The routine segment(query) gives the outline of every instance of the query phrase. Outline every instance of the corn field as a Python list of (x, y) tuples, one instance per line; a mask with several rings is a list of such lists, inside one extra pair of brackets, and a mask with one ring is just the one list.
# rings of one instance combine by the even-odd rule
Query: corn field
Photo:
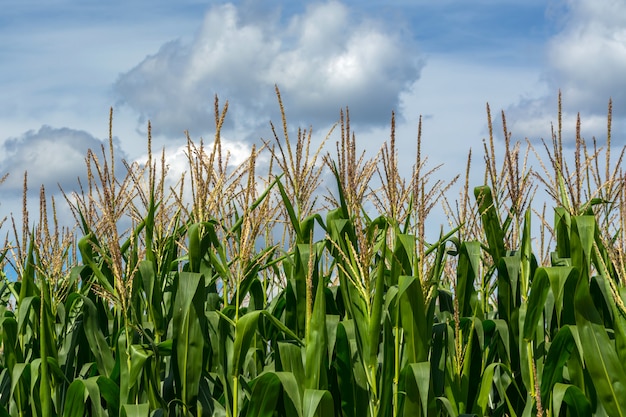
[[(293, 138), (277, 91), (283, 118), (272, 138), (253, 148), (246, 162), (233, 167), (222, 148), (221, 131), (228, 108), (215, 101), (215, 137), (210, 145), (187, 138), (188, 169), (182, 179), (169, 180), (165, 155), (153, 154), (148, 133), (148, 162), (116, 164), (110, 125), (110, 146), (86, 154), (88, 177), (60, 203), (40, 192), (40, 213), (33, 223), (25, 208), (21, 221), (9, 215), (0, 224), (7, 237), (0, 254), (0, 416), (229, 416), (369, 416), (626, 416), (626, 180), (622, 168), (624, 150), (611, 154), (611, 105), (605, 146), (576, 137), (569, 155), (561, 134), (561, 121), (543, 148), (537, 171), (527, 161), (541, 153), (530, 143), (514, 143), (503, 119), (505, 155), (496, 155), (490, 112), (487, 108), (490, 134), (484, 145), (484, 184), (470, 184), (471, 153), (464, 176), (447, 183), (436, 179), (438, 167), (430, 169), (421, 149), (421, 125), (418, 129), (415, 164), (408, 180), (400, 176), (393, 116), (389, 141), (371, 159), (358, 150), (347, 109), (341, 113), (335, 156), (312, 144), (312, 130), (300, 129)], [(434, 243), (425, 239), (433, 209), (442, 202), (449, 222)], [(69, 204), (77, 223), (73, 229), (57, 224), (57, 205)], [(536, 191), (546, 191), (552, 206), (533, 207)], [(257, 173), (261, 154), (270, 159), (268, 172)], [(456, 183), (462, 183), (458, 199), (448, 198)]]

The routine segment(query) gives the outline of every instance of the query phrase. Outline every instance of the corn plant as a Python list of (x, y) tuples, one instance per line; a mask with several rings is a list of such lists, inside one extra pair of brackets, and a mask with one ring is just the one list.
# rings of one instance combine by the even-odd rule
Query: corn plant
[[(504, 156), (497, 155), (489, 107), (486, 111), (490, 135), (484, 146), (484, 184), (470, 185), (471, 152), (460, 197), (451, 203), (449, 193), (460, 176), (447, 183), (435, 179), (439, 167), (430, 168), (421, 150), (421, 120), (418, 132), (415, 163), (408, 179), (401, 177), (392, 113), (390, 139), (373, 158), (359, 152), (347, 109), (341, 112), (339, 122), (316, 149), (312, 149), (312, 130), (291, 129), (277, 88), (282, 126), (236, 167), (222, 147), (221, 131), (229, 107), (215, 100), (215, 135), (211, 144), (186, 138), (189, 170), (181, 179), (169, 179), (165, 154), (153, 155), (148, 124), (148, 159), (144, 164), (120, 162), (113, 152), (112, 113), (108, 146), (86, 154), (87, 175), (76, 192), (64, 194), (77, 223), (69, 229), (57, 224), (57, 202), (40, 189), (40, 213), (34, 224), (27, 210), (28, 175), (24, 174), (24, 207), (21, 223), (12, 216), (2, 217), (0, 227), (12, 226), (0, 254), (0, 415), (7, 416), (435, 416), (626, 415), (626, 310), (624, 228), (626, 221), (625, 177), (621, 169), (624, 151), (611, 153), (611, 109), (610, 104), (606, 148), (584, 142), (578, 127), (571, 158), (564, 149), (560, 119), (543, 158), (533, 145), (514, 142), (502, 114)], [(443, 200), (450, 226), (433, 242), (426, 238), (433, 209)], [(553, 203), (553, 213), (534, 211), (533, 201), (544, 186)], [(336, 155), (325, 153), (326, 143), (338, 134)], [(270, 161), (268, 170), (257, 169), (262, 153)], [(541, 171), (531, 168), (528, 159), (537, 155)]]

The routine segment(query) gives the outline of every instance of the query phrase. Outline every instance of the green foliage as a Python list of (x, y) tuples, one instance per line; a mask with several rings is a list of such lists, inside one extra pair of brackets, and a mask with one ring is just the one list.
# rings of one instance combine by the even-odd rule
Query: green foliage
[[(616, 250), (623, 238), (623, 229), (608, 233), (603, 196), (584, 204), (572, 196), (563, 173), (555, 174), (554, 249), (550, 256), (532, 251), (531, 207), (523, 208), (524, 189), (514, 189), (529, 177), (513, 171), (515, 151), (507, 151), (503, 184), (493, 175), (494, 154), (487, 160), (492, 184), (477, 187), (456, 227), (433, 243), (426, 243), (423, 226), (429, 209), (421, 163), (414, 169), (419, 180), (409, 187), (398, 179), (394, 150), (384, 152), (383, 192), (371, 194), (383, 209), (371, 218), (359, 178), (369, 181), (377, 166), (357, 157), (347, 119), (342, 119), (342, 145), (337, 161), (325, 160), (336, 181), (336, 192), (322, 217), (311, 198), (321, 176), (309, 159), (307, 136), (299, 134), (294, 152), (287, 137), (270, 151), (278, 166), (292, 169), (257, 185), (254, 149), (249, 161), (234, 169), (222, 164), (219, 131), (224, 115), (216, 107), (217, 132), (212, 152), (189, 143), (192, 195), (191, 209), (180, 194), (169, 200), (151, 157), (145, 167), (129, 167), (127, 180), (115, 182), (112, 163), (87, 158), (99, 176), (73, 207), (84, 234), (60, 245), (45, 228), (34, 229), (15, 251), (16, 281), (3, 274), (0, 292), (0, 416), (342, 416), (346, 417), (592, 415), (626, 416), (626, 316), (623, 253)], [(120, 219), (131, 212), (135, 221), (126, 234), (118, 230)], [(280, 244), (272, 239), (284, 227)], [(0, 262), (5, 262), (10, 246), (5, 247)], [(555, 158), (555, 169), (561, 169), (562, 159)], [(619, 189), (612, 182), (602, 189)]]

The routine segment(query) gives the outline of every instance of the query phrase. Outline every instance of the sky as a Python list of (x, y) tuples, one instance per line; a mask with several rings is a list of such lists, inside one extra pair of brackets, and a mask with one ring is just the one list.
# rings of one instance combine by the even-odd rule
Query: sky
[[(444, 178), (463, 173), (470, 147), (479, 156), (488, 133), (485, 105), (489, 103), (495, 121), (504, 109), (513, 139), (535, 142), (550, 138), (551, 123), (556, 123), (558, 91), (562, 92), (565, 140), (572, 142), (576, 115), (581, 112), (583, 137), (605, 140), (608, 99), (613, 101), (613, 145), (626, 145), (626, 4), (621, 0), (484, 0), (292, 1), (288, 0), (250, 1), (75, 0), (3, 0), (0, 26), (0, 175), (11, 174), (0, 187), (0, 219), (12, 212), (20, 214), (24, 171), (28, 171), (28, 188), (34, 197), (43, 183), (49, 196), (74, 189), (83, 172), (86, 149), (97, 149), (107, 140), (109, 107), (114, 109), (113, 130), (117, 155), (128, 161), (142, 160), (146, 151), (147, 120), (152, 122), (155, 149), (166, 148), (172, 166), (182, 166), (181, 151), (187, 130), (192, 139), (211, 139), (214, 131), (213, 101), (216, 94), (230, 106), (223, 137), (235, 154), (272, 137), (268, 122), (281, 123), (274, 88), (278, 84), (291, 126), (312, 127), (322, 138), (339, 118), (339, 110), (348, 105), (359, 148), (375, 153), (389, 137), (390, 112), (396, 112), (400, 166), (409, 175), (414, 158), (418, 119), (423, 116), (422, 149), (432, 167), (442, 164), (441, 174)], [(482, 175), (481, 158), (476, 157), (477, 172)]]

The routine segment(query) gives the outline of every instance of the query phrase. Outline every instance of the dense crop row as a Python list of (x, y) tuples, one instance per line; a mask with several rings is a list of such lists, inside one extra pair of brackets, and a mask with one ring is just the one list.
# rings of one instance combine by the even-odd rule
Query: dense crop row
[[(471, 192), (467, 183), (457, 203), (447, 205), (452, 227), (434, 243), (426, 243), (424, 230), (430, 211), (449, 186), (432, 180), (435, 170), (427, 171), (418, 145), (416, 165), (408, 182), (400, 177), (393, 134), (378, 156), (370, 160), (358, 154), (347, 116), (342, 116), (337, 157), (321, 156), (321, 150), (310, 150), (311, 132), (301, 131), (291, 140), (284, 119), (282, 136), (252, 152), (247, 162), (232, 169), (222, 152), (220, 132), (226, 111), (216, 103), (216, 136), (211, 148), (188, 141), (189, 171), (178, 187), (167, 187), (165, 162), (150, 157), (145, 165), (126, 165), (121, 177), (112, 150), (87, 155), (89, 177), (79, 193), (65, 196), (76, 216), (78, 231), (57, 228), (42, 189), (40, 223), (28, 224), (0, 252), (2, 266), (17, 270), (17, 281), (0, 272), (0, 416), (196, 416), (328, 416), (595, 415), (626, 416), (626, 363), (625, 178), (621, 168), (622, 156), (611, 162), (610, 129), (605, 149), (590, 148), (577, 136), (571, 176), (559, 132), (554, 135), (542, 176), (527, 168), (505, 127), (506, 151), (501, 168), (497, 168), (492, 136), (485, 148), (486, 181)], [(552, 192), (555, 205), (550, 215), (535, 216), (530, 207), (536, 183)], [(322, 173), (329, 172), (337, 185), (323, 204), (318, 200)], [(270, 152), (272, 164), (269, 173), (255, 173), (259, 152)], [(544, 233), (553, 237), (554, 245), (544, 244)], [(370, 189), (377, 175), (381, 188)]]

